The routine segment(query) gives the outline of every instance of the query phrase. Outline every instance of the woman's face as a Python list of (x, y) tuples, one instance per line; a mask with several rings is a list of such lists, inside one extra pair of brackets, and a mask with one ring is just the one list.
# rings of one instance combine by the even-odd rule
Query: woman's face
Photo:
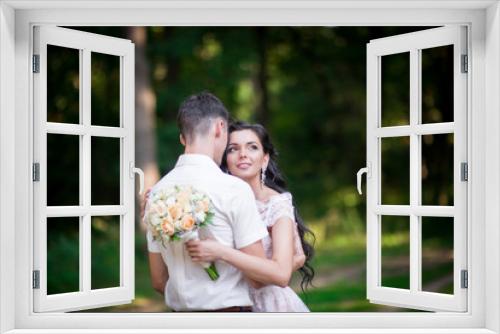
[(230, 135), (227, 150), (227, 163), (228, 169), (231, 174), (240, 178), (246, 181), (250, 181), (256, 178), (260, 178), (262, 168), (267, 168), (269, 158), (268, 154), (264, 153), (263, 147), (257, 135), (251, 130), (245, 130), (233, 131)]

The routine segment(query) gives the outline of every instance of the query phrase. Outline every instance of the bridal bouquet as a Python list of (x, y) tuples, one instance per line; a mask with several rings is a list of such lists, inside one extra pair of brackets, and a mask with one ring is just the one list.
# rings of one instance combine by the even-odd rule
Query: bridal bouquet
[[(159, 240), (164, 247), (167, 242), (174, 241), (179, 241), (199, 240), (199, 228), (203, 227), (211, 223), (214, 213), (213, 204), (207, 195), (197, 190), (190, 186), (175, 186), (156, 191), (150, 195), (144, 220), (152, 234), (154, 240)], [(216, 280), (219, 275), (213, 263), (201, 263), (207, 273), (212, 280)]]

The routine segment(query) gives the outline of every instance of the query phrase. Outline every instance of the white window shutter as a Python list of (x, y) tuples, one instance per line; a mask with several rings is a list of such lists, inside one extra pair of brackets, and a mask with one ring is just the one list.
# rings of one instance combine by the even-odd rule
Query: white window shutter
[[(467, 311), (467, 288), (463, 285), (464, 273), (471, 275), (467, 270), (467, 183), (461, 176), (463, 163), (467, 162), (466, 122), (467, 118), (467, 57), (467, 49), (466, 27), (447, 26), (373, 40), (367, 46), (367, 166), (371, 169), (367, 171), (367, 298), (373, 303), (432, 311), (448, 311), (463, 312)], [(454, 113), (453, 122), (425, 124), (421, 123), (421, 61), (422, 49), (453, 45), (453, 82), (448, 83), (453, 87)], [(453, 294), (422, 291), (422, 217), (452, 217), (453, 223)], [(452, 206), (422, 205), (421, 198), (421, 135), (453, 134), (453, 188), (454, 202)], [(381, 60), (383, 56), (403, 53), (409, 53), (410, 72), (409, 124), (401, 126), (382, 126), (381, 108), (381, 90), (383, 79), (381, 69)], [(408, 289), (382, 286), (382, 237), (381, 218), (385, 216), (402, 216), (409, 221), (409, 272), (410, 280)], [(404, 137), (409, 137), (410, 175), (409, 185), (410, 193), (409, 205), (382, 205), (383, 188), (381, 181), (381, 138)]]
[[(39, 178), (33, 184), (34, 194), (33, 251), (33, 285), (34, 312), (47, 312), (51, 311), (64, 312), (130, 303), (134, 297), (134, 174), (129, 171), (134, 164), (134, 46), (132, 41), (57, 27), (40, 26), (34, 29), (33, 61), (34, 133), (34, 163), (38, 164)], [(79, 61), (79, 123), (74, 124), (68, 123), (49, 122), (47, 118), (47, 76), (49, 75), (47, 65), (47, 45), (77, 50)], [(47, 134), (59, 134), (79, 136), (79, 204), (72, 206), (47, 206), (47, 138)], [(47, 240), (48, 236), (47, 219), (69, 217), (76, 221), (79, 238), (75, 242), (79, 252), (78, 266), (79, 270), (79, 287), (73, 292), (55, 293), (47, 294), (47, 276), (51, 274), (47, 269)], [(98, 126), (91, 123), (91, 59), (92, 52), (119, 57), (119, 105), (120, 121), (116, 126)], [(119, 224), (119, 283), (112, 287), (92, 289), (91, 250), (91, 220), (93, 216), (115, 216)], [(91, 138), (104, 138), (115, 138), (120, 148), (120, 189), (119, 202), (115, 205), (92, 205), (91, 196)]]

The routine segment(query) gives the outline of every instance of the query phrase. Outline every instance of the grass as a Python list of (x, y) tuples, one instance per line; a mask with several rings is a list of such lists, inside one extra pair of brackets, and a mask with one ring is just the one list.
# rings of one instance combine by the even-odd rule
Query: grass
[[(402, 308), (392, 308), (370, 303), (366, 296), (366, 239), (364, 235), (338, 235), (331, 239), (322, 241), (316, 245), (316, 255), (312, 263), (316, 273), (316, 287), (309, 289), (303, 294), (298, 287), (296, 274), (293, 286), (299, 295), (313, 312), (362, 312), (395, 311), (416, 311)], [(169, 309), (165, 306), (163, 296), (154, 291), (151, 286), (145, 239), (141, 231), (137, 231), (136, 235), (135, 280), (135, 300), (130, 304), (90, 310), (94, 312), (165, 312)], [(387, 261), (400, 258), (408, 246), (406, 238), (392, 235), (389, 239), (383, 240), (384, 248), (384, 256)], [(424, 270), (424, 283), (432, 283), (452, 273), (452, 262), (443, 262), (431, 263), (427, 261), (428, 266)], [(388, 276), (384, 278), (384, 283), (388, 286), (400, 286), (409, 283), (409, 273), (397, 269), (388, 271)], [(453, 283), (440, 286), (440, 292), (448, 293), (453, 291)], [(345, 270), (351, 269), (350, 274)]]
[(299, 295), (312, 312), (353, 312), (375, 310), (377, 306), (369, 303), (366, 299), (366, 290), (364, 286), (358, 283), (342, 282), (325, 287), (313, 289), (305, 294), (301, 292)]

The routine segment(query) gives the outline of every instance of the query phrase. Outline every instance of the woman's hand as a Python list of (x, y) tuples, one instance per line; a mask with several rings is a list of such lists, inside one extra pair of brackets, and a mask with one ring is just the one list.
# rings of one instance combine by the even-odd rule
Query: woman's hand
[(217, 260), (221, 259), (224, 251), (224, 246), (218, 242), (212, 239), (207, 239), (203, 240), (193, 240), (186, 242), (185, 246), (193, 262), (213, 262)]
[(293, 264), (292, 271), (294, 272), (301, 268), (302, 268), (306, 261), (306, 256), (305, 256), (300, 237), (298, 233), (298, 230), (296, 224), (294, 227), (294, 249)]
[(306, 259), (306, 257), (303, 253), (301, 254), (297, 254), (293, 256), (293, 264), (292, 271), (294, 272), (303, 267), (305, 263)]
[(144, 195), (140, 204), (140, 212), (141, 219), (144, 219), (145, 211), (146, 204), (150, 193), (152, 188), (148, 188)]

